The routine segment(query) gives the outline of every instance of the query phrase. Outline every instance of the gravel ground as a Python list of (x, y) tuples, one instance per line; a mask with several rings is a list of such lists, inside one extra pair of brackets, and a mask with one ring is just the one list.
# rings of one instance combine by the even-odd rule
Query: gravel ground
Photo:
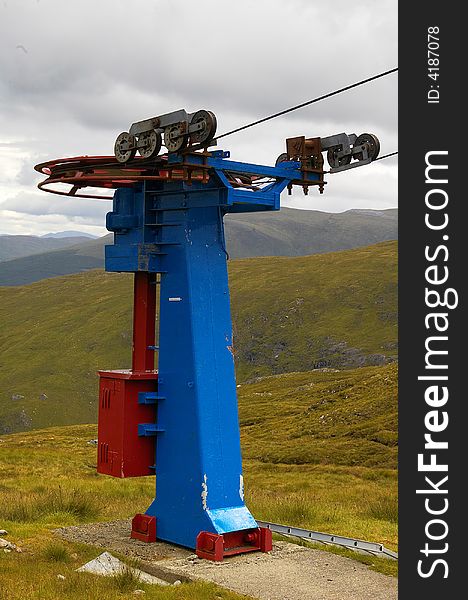
[(113, 550), (123, 555), (150, 562), (174, 558), (183, 558), (189, 556), (192, 552), (178, 546), (167, 544), (163, 542), (148, 543), (130, 538), (131, 526), (131, 520), (122, 520), (120, 521), (97, 523), (66, 527), (55, 530), (55, 533), (64, 539), (69, 541), (90, 544), (108, 550)]
[(286, 542), (275, 542), (273, 550), (270, 554), (254, 553), (232, 557), (220, 563), (198, 559), (194, 554), (182, 548), (161, 542), (147, 544), (129, 538), (130, 520), (63, 528), (57, 531), (58, 535), (67, 540), (91, 544), (143, 560), (143, 569), (169, 582), (199, 579), (210, 581), (239, 593), (249, 595), (260, 600), (397, 600), (397, 579), (373, 571), (359, 562), (323, 551), (306, 548)]

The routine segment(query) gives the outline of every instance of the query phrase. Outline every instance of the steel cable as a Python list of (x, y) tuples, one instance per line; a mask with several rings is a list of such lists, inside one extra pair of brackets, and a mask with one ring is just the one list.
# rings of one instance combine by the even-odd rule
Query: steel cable
[(241, 131), (272, 119), (289, 113), (296, 110), (320, 101), (326, 99), (343, 92), (360, 86), (398, 71), (398, 68), (394, 68), (371, 77), (352, 84), (300, 104), (281, 111), (253, 122), (225, 133), (215, 138), (217, 140), (227, 136)]

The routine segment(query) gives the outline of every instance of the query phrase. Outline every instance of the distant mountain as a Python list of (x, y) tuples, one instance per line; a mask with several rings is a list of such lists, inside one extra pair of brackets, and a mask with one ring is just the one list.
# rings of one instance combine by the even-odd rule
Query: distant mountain
[(57, 238), (53, 237), (44, 237), (24, 235), (0, 235), (0, 263), (35, 254), (43, 253), (89, 241), (89, 237), (76, 237), (78, 236)]
[(61, 239), (59, 238), (78, 237), (83, 237), (93, 239), (97, 239), (98, 236), (96, 236), (83, 232), (71, 230), (68, 230), (60, 232), (52, 233), (48, 233), (39, 237), (46, 238), (54, 238)]
[(385, 241), (398, 239), (398, 209), (376, 210), (351, 210), (340, 213), (330, 213), (313, 210), (300, 210), (284, 208), (280, 211), (271, 213), (264, 212), (230, 215), (226, 215), (226, 236), (227, 248), (232, 258), (243, 258), (259, 256), (300, 256), (354, 248)]
[(37, 254), (0, 263), (0, 286), (8, 286), (23, 285), (44, 279), (87, 271), (91, 269), (104, 268), (104, 245), (112, 243), (113, 236), (110, 234), (95, 240), (90, 240), (59, 250)]
[[(225, 220), (226, 226), (226, 243), (228, 252), (231, 258), (243, 258), (265, 256), (301, 256), (355, 248), (384, 241), (395, 240), (398, 236), (397, 227), (398, 209), (378, 210), (352, 210), (341, 213), (332, 213), (284, 208), (280, 211), (271, 213), (265, 212), (227, 215)], [(23, 285), (47, 278), (81, 272), (91, 269), (104, 267), (104, 245), (112, 243), (112, 234), (93, 240), (83, 240), (64, 249), (47, 252), (0, 263), (0, 286)], [(46, 241), (55, 238), (37, 238)]]

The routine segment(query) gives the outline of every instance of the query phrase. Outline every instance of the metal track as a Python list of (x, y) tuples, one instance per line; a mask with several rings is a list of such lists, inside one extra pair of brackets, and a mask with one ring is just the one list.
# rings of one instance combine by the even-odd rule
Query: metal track
[(335, 545), (348, 548), (354, 550), (366, 552), (373, 555), (380, 556), (395, 560), (398, 560), (398, 554), (386, 548), (381, 544), (337, 535), (329, 534), (288, 526), (267, 522), (257, 520), (259, 526), (267, 528), (273, 532), (287, 536), (292, 536), (311, 541)]

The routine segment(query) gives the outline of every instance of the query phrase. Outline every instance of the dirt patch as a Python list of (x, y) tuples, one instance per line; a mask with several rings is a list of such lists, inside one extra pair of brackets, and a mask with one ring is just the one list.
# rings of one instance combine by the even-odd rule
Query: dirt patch
[(323, 551), (311, 549), (285, 542), (275, 542), (273, 550), (270, 554), (254, 553), (236, 556), (219, 563), (198, 559), (191, 551), (161, 542), (150, 544), (130, 539), (130, 520), (61, 528), (55, 532), (66, 540), (90, 544), (140, 559), (145, 570), (169, 582), (200, 579), (212, 582), (241, 594), (249, 595), (260, 600), (348, 600), (397, 600), (397, 579), (373, 571), (359, 562)]
[(97, 523), (66, 527), (55, 530), (55, 534), (68, 541), (88, 544), (108, 550), (114, 550), (122, 555), (150, 562), (179, 558), (184, 558), (194, 553), (184, 548), (162, 542), (148, 543), (130, 538), (131, 528), (131, 519), (109, 522)]

